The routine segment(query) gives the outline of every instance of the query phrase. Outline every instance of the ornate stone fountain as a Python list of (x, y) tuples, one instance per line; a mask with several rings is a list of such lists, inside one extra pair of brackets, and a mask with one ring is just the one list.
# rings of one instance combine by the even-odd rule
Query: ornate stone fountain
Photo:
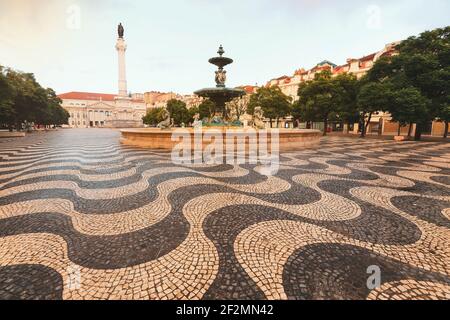
[[(278, 143), (277, 149), (283, 151), (298, 150), (307, 147), (314, 147), (318, 146), (322, 132), (315, 130), (271, 129), (265, 130), (263, 113), (261, 107), (256, 107), (253, 117), (254, 128), (247, 128), (235, 127), (227, 122), (228, 118), (226, 110), (225, 104), (235, 98), (243, 96), (246, 94), (244, 90), (233, 88), (227, 88), (225, 84), (226, 80), (226, 72), (223, 68), (232, 63), (232, 59), (223, 56), (224, 51), (221, 45), (218, 52), (218, 57), (211, 58), (208, 62), (219, 67), (215, 74), (216, 87), (202, 89), (195, 92), (198, 96), (208, 98), (216, 104), (216, 113), (213, 119), (210, 119), (210, 125), (203, 127), (198, 115), (195, 116), (194, 123), (194, 128), (173, 128), (170, 124), (170, 115), (167, 115), (164, 121), (160, 123), (159, 128), (131, 129), (120, 130), (122, 134), (121, 143), (128, 145), (138, 146), (147, 148), (173, 150), (179, 141), (180, 134), (192, 141), (189, 148), (197, 148), (195, 141), (199, 136), (217, 134), (223, 138), (215, 141), (223, 141), (224, 144), (231, 142), (236, 147), (243, 144), (248, 145), (255, 142), (247, 138), (251, 132), (261, 134), (268, 131), (268, 138), (266, 142), (271, 143), (275, 136)], [(210, 137), (198, 144), (202, 150), (210, 144)], [(241, 143), (233, 137), (242, 137), (244, 142)], [(227, 134), (231, 133), (230, 138)]]
[(209, 63), (210, 63), (218, 67), (218, 69), (215, 73), (215, 77), (216, 87), (203, 89), (193, 92), (197, 95), (205, 98), (209, 98), (216, 106), (215, 122), (221, 122), (225, 124), (225, 121), (228, 120), (228, 117), (226, 109), (225, 104), (235, 98), (243, 96), (246, 94), (244, 90), (235, 88), (227, 88), (225, 84), (227, 76), (226, 77), (227, 72), (224, 67), (234, 62), (232, 59), (227, 57), (222, 57), (225, 52), (221, 44), (218, 51), (219, 56), (209, 59)]

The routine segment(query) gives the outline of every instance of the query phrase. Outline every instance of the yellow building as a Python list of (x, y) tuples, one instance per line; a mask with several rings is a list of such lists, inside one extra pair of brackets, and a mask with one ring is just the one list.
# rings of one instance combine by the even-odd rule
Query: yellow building
[(183, 95), (172, 92), (165, 92), (152, 91), (144, 93), (143, 98), (148, 108), (164, 108), (167, 106), (167, 102), (172, 99), (182, 100), (186, 105), (188, 109), (193, 107), (197, 107), (202, 101), (204, 99), (195, 95)]

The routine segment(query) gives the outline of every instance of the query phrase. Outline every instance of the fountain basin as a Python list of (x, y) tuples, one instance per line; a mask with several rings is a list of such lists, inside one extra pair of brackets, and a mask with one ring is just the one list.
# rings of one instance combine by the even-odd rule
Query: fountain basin
[(218, 110), (217, 111), (221, 113), (225, 117), (225, 104), (235, 98), (240, 97), (246, 94), (244, 90), (235, 88), (230, 88), (218, 86), (219, 87), (201, 89), (193, 93), (197, 95), (209, 99), (215, 103)]
[[(168, 151), (172, 150), (181, 141), (172, 141), (172, 134), (178, 130), (174, 129), (163, 130), (155, 128), (146, 128), (142, 129), (124, 129), (120, 131), (122, 136), (120, 140), (122, 144), (127, 145), (151, 149), (167, 150)], [(305, 148), (311, 148), (318, 147), (322, 134), (319, 130), (299, 129), (279, 129), (279, 151), (292, 151), (301, 150)], [(227, 132), (234, 132), (238, 136), (247, 134), (244, 128), (238, 129), (231, 127), (222, 127), (204, 128), (201, 129), (203, 135), (211, 130), (222, 132), (223, 143), (226, 144), (227, 140)], [(190, 128), (186, 128), (182, 130), (188, 131), (191, 136), (191, 141), (194, 141), (194, 129)], [(268, 128), (268, 144), (271, 144), (270, 134), (271, 130)], [(202, 148), (204, 148), (212, 142), (204, 141)], [(233, 142), (236, 146), (238, 140), (233, 138)], [(245, 143), (249, 144), (248, 138)]]
[(234, 98), (242, 96), (246, 94), (244, 90), (240, 89), (223, 87), (216, 87), (212, 88), (207, 88), (199, 90), (193, 93), (202, 97), (209, 98), (214, 101), (214, 98), (219, 97), (221, 97), (219, 99), (223, 98), (227, 100), (226, 103)]

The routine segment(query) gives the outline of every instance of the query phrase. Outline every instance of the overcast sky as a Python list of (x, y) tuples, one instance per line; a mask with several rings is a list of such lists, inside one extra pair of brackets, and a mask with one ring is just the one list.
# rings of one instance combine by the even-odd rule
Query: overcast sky
[(228, 69), (228, 85), (263, 84), (271, 78), (292, 74), (298, 67), (310, 68), (325, 59), (341, 65), (350, 57), (360, 57), (382, 49), (386, 43), (397, 41), (426, 30), (450, 25), (450, 0), (444, 0), (276, 0), (149, 0), (136, 1), (114, 0), (0, 0), (0, 64), (35, 74), (40, 84), (53, 88), (59, 93), (70, 91), (83, 91), (113, 93), (117, 92), (117, 54), (114, 47), (117, 37), (117, 23), (122, 22), (125, 28), (125, 39), (128, 45), (127, 58), (127, 76), (129, 92), (142, 92), (154, 90), (190, 93), (197, 89), (214, 85), (214, 67), (206, 61), (215, 55), (219, 45), (223, 44), (226, 54), (236, 61)]

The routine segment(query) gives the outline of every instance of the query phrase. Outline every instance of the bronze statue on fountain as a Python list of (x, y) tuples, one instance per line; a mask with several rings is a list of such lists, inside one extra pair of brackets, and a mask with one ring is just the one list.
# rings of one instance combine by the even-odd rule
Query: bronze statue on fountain
[(216, 125), (225, 125), (228, 118), (226, 107), (225, 104), (235, 98), (243, 96), (246, 94), (244, 90), (235, 88), (227, 88), (225, 84), (227, 76), (226, 77), (227, 72), (224, 69), (225, 66), (233, 63), (232, 59), (222, 56), (225, 52), (221, 44), (218, 52), (219, 56), (209, 59), (210, 64), (217, 65), (218, 69), (215, 73), (216, 88), (207, 88), (199, 90), (193, 93), (199, 96), (210, 99), (216, 106), (216, 113), (212, 120), (211, 118), (209, 123)]

